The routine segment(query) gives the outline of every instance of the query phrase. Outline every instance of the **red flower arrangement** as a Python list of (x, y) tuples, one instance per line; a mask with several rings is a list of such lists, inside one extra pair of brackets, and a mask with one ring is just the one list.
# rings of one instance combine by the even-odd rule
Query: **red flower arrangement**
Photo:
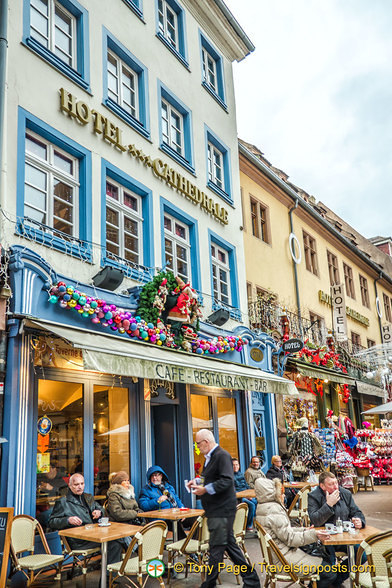
[(347, 369), (339, 362), (339, 354), (334, 351), (332, 346), (329, 347), (326, 345), (318, 347), (310, 342), (306, 339), (302, 350), (298, 352), (298, 358), (302, 359), (307, 362), (316, 364), (318, 366), (323, 366), (327, 368), (337, 370), (347, 374)]

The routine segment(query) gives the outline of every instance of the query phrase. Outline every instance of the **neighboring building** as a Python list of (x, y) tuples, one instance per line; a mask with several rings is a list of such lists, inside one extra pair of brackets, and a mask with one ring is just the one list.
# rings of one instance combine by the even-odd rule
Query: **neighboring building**
[[(5, 381), (3, 434), (10, 442), (3, 444), (1, 505), (14, 506), (16, 513), (36, 514), (44, 522), (50, 504), (38, 485), (49, 466), (55, 464), (65, 480), (74, 471), (84, 471), (87, 491), (101, 496), (107, 488), (110, 471), (128, 469), (137, 492), (144, 483), (147, 467), (156, 461), (164, 467), (186, 503), (191, 501), (182, 481), (192, 476), (201, 459), (193, 450), (193, 437), (198, 427), (212, 428), (221, 444), (245, 466), (256, 445), (250, 396), (253, 389), (263, 402), (255, 420), (266, 419), (265, 440), (268, 457), (277, 449), (274, 437), (274, 392), (287, 390), (293, 385), (273, 375), (272, 358), (274, 339), (264, 334), (257, 336), (248, 330), (240, 194), (232, 62), (242, 60), (254, 47), (221, 0), (114, 0), (110, 2), (91, 0), (16, 0), (8, 4), (7, 86), (0, 87), (0, 97), (6, 108), (7, 125), (0, 124), (3, 134), (1, 239), (6, 297), (13, 290), (8, 305), (8, 349)], [(132, 340), (110, 320), (115, 308), (135, 314), (140, 287), (150, 282), (159, 269), (166, 266), (194, 288), (203, 304), (202, 337), (235, 336), (248, 339), (247, 347), (212, 359)], [(107, 321), (106, 331), (78, 302), (80, 312), (70, 311), (65, 298), (60, 301), (50, 288), (61, 280), (68, 289), (85, 293), (90, 312), (104, 299), (108, 307), (101, 318)]]
[[(240, 140), (240, 177), (244, 223), (243, 228), (246, 265), (250, 328), (271, 334), (278, 340), (296, 337), (307, 340), (321, 358), (306, 364), (303, 355), (287, 362), (286, 375), (296, 381), (302, 403), (301, 410), (308, 413), (316, 426), (318, 420), (324, 425), (327, 408), (348, 416), (358, 425), (362, 422), (361, 412), (382, 402), (384, 391), (376, 381), (365, 378), (374, 366), (354, 356), (360, 351), (380, 344), (385, 340), (383, 334), (392, 328), (392, 260), (383, 246), (390, 240), (378, 238), (375, 244), (366, 239), (335, 214), (328, 207), (289, 182), (286, 174), (271, 165), (257, 147)], [(332, 315), (331, 286), (344, 285), (346, 333), (338, 336)], [(339, 360), (347, 370), (347, 374), (335, 369), (328, 369), (332, 362), (327, 360), (334, 348), (339, 354)], [(285, 405), (287, 415), (292, 417), (299, 403), (296, 398), (288, 398)], [(345, 390), (350, 390), (351, 398), (348, 403), (344, 402)], [(283, 411), (278, 409), (278, 417), (283, 419)]]

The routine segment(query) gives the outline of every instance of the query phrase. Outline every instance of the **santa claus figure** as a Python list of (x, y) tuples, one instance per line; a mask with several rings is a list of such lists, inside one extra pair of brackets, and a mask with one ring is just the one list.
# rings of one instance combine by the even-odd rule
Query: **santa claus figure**
[(191, 288), (189, 283), (185, 284), (182, 278), (176, 277), (179, 293), (174, 307), (170, 310), (167, 319), (173, 322), (179, 322), (191, 324), (200, 316), (200, 310), (198, 304), (196, 291)]

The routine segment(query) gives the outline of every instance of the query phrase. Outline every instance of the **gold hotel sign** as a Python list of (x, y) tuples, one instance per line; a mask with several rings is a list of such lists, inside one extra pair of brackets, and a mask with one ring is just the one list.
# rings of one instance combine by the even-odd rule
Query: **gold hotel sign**
[(216, 220), (224, 225), (228, 225), (228, 211), (193, 184), (185, 177), (159, 158), (152, 159), (133, 144), (124, 145), (122, 134), (122, 129), (98, 111), (90, 108), (85, 102), (79, 100), (64, 88), (60, 88), (60, 110), (69, 117), (74, 118), (82, 125), (92, 124), (94, 133), (102, 136), (103, 140), (111, 144), (121, 152), (126, 152), (152, 170), (155, 175), (164, 181), (172, 188), (179, 192), (212, 216)]

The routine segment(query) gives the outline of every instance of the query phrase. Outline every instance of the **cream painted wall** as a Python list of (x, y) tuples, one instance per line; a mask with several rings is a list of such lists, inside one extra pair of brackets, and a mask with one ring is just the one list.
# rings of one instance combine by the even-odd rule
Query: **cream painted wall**
[[(257, 172), (253, 169), (251, 177), (240, 159), (240, 177), (244, 218), (244, 245), (246, 260), (246, 270), (247, 282), (252, 285), (252, 298), (256, 299), (256, 286), (278, 294), (278, 301), (290, 311), (297, 313), (294, 276), (292, 260), (288, 245), (290, 230), (288, 210), (294, 205), (278, 189), (267, 189), (268, 180), (257, 181)], [(348, 315), (347, 324), (349, 340), (352, 332), (359, 334), (361, 345), (367, 347), (368, 339), (381, 343), (380, 327), (377, 313), (374, 283), (376, 276), (355, 254), (337, 240), (333, 235), (326, 233), (324, 228), (298, 207), (293, 213), (293, 229), (301, 245), (302, 261), (297, 267), (302, 318), (310, 319), (310, 313), (323, 317), (327, 328), (332, 328), (331, 307), (319, 299), (319, 291), (330, 294), (330, 283), (327, 256), (327, 250), (337, 256), (339, 269), (340, 282), (344, 283), (343, 262), (351, 267), (353, 272), (355, 299), (346, 296), (346, 305), (369, 320), (368, 328)], [(250, 203), (250, 196), (268, 208), (269, 213), (270, 243), (266, 243), (252, 234)], [(307, 270), (304, 257), (303, 230), (316, 240), (318, 268), (318, 276)], [(359, 278), (360, 274), (367, 278), (370, 308), (362, 304)], [(378, 283), (378, 293), (383, 312), (383, 322), (385, 322), (385, 314), (382, 293), (387, 293), (391, 298), (392, 289)]]
[[(23, 0), (15, 0), (9, 4), (10, 14), (7, 89), (7, 113), (8, 123), (5, 142), (5, 186), (6, 200), (4, 207), (10, 220), (4, 223), (4, 247), (18, 243), (35, 250), (49, 262), (55, 270), (88, 283), (99, 269), (101, 230), (101, 158), (105, 158), (153, 191), (154, 243), (155, 265), (160, 267), (162, 263), (160, 213), (160, 196), (164, 197), (198, 221), (202, 290), (205, 295), (205, 315), (209, 315), (211, 303), (210, 254), (208, 246), (208, 230), (212, 231), (236, 247), (240, 308), (246, 317), (245, 270), (242, 235), (240, 231), (241, 213), (234, 90), (231, 61), (224, 56), (224, 76), (226, 100), (228, 111), (224, 110), (201, 85), (199, 30), (203, 27), (190, 12), (186, 10), (186, 27), (187, 49), (190, 70), (183, 66), (156, 36), (155, 2), (143, 1), (144, 23), (121, 1), (107, 2), (103, 0), (79, 0), (89, 13), (91, 95), (22, 44), (23, 30)], [(94, 251), (94, 264), (90, 265), (14, 235), (14, 225), (16, 213), (17, 141), (18, 124), (17, 115), (19, 106), (85, 147), (92, 152), (93, 210), (92, 214)], [(151, 141), (144, 138), (102, 104), (103, 90), (103, 68), (102, 29), (104, 25), (120, 42), (148, 68)], [(228, 210), (229, 223), (225, 227), (153, 175), (152, 171), (136, 161), (127, 154), (117, 151), (92, 131), (92, 125), (82, 126), (59, 111), (59, 89), (62, 87), (107, 117), (122, 129), (125, 144), (133, 143), (153, 158), (159, 157)], [(192, 111), (193, 148), (196, 177), (159, 150), (159, 124), (157, 87), (158, 79), (174, 93)], [(205, 124), (230, 148), (233, 207), (207, 188)], [(221, 31), (217, 22), (212, 42), (223, 54), (223, 46), (219, 46)], [(121, 288), (135, 284), (129, 280)]]

